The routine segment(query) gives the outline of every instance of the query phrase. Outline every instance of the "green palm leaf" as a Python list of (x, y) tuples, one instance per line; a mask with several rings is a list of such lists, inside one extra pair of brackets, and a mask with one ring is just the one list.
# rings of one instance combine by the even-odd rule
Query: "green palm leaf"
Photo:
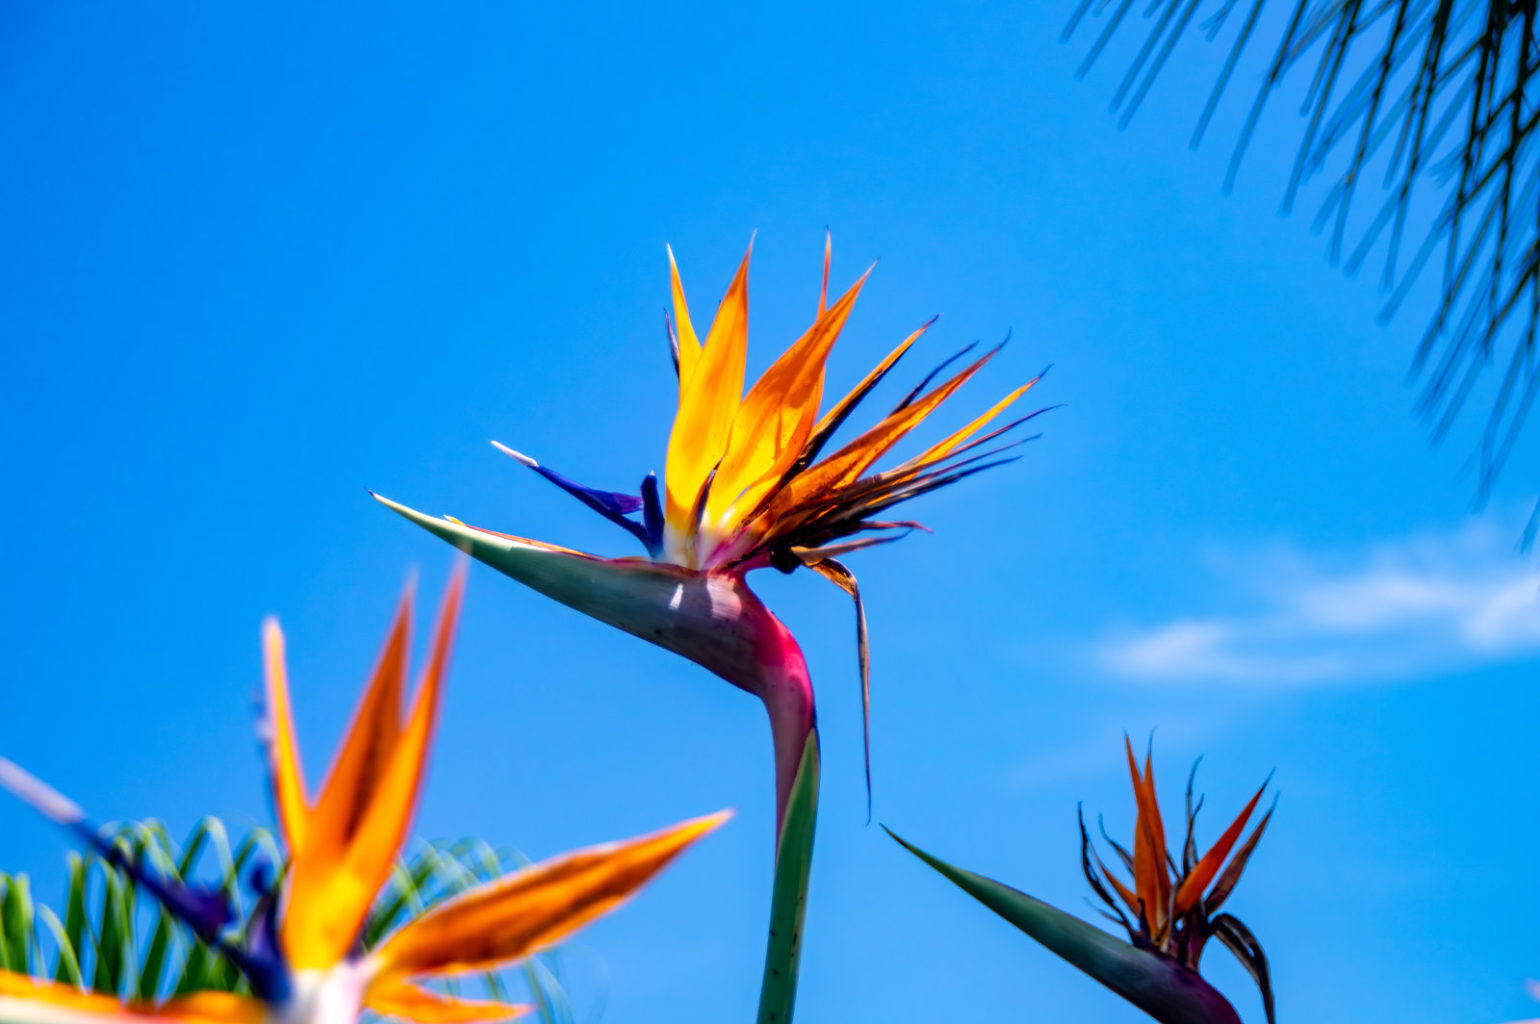
[[(1412, 371), (1424, 381), (1418, 410), (1437, 440), (1445, 434), (1489, 366), (1497, 371), (1491, 408), (1479, 445), (1480, 487), (1484, 494), (1508, 458), (1540, 387), (1540, 368), (1533, 356), (1540, 315), (1540, 142), (1536, 92), (1537, 0), (1286, 0), (1272, 10), (1261, 0), (1141, 0), (1149, 29), (1112, 98), (1126, 124), (1179, 44), (1195, 28), (1211, 41), (1228, 34), (1230, 51), (1191, 137), (1196, 147), (1250, 44), (1262, 38), (1270, 52), (1231, 162), (1227, 190), (1272, 92), (1291, 74), (1309, 74), (1299, 145), (1284, 200), (1290, 208), (1305, 183), (1324, 172), (1331, 180), (1316, 226), (1331, 226), (1331, 257), (1354, 272), (1382, 239), (1387, 244), (1383, 283), (1393, 291), (1384, 313), (1391, 315), (1429, 264), (1438, 264), (1439, 303), (1415, 355)], [(1126, 21), (1135, 0), (1079, 0), (1064, 35), (1071, 36), (1093, 10), (1103, 23), (1080, 70), (1084, 73)], [(1408, 259), (1402, 249), (1415, 207), (1432, 198), (1438, 210)], [(1350, 227), (1350, 212), (1362, 182), (1380, 174), (1382, 187), (1363, 225)]]

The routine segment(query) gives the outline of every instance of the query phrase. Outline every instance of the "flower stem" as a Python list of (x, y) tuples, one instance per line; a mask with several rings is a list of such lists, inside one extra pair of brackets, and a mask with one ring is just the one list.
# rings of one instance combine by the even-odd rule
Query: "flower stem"
[(786, 1024), (792, 1020), (799, 966), (803, 923), (813, 847), (819, 788), (819, 748), (817, 730), (809, 729), (779, 824), (770, 923), (757, 1024)]

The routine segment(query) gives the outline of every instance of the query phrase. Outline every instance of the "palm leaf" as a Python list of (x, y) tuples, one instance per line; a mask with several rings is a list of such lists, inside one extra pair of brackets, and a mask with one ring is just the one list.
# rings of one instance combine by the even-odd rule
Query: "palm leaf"
[[(1423, 382), (1417, 409), (1436, 441), (1444, 436), (1490, 367), (1497, 375), (1486, 384), (1494, 392), (1476, 457), (1483, 496), (1506, 462), (1540, 388), (1534, 348), (1540, 311), (1540, 119), (1531, 79), (1538, 66), (1535, 0), (1284, 0), (1278, 16), (1268, 16), (1265, 1), (1205, 0), (1143, 0), (1148, 32), (1112, 99), (1126, 124), (1166, 63), (1194, 27), (1211, 41), (1229, 33), (1229, 53), (1190, 140), (1200, 141), (1250, 42), (1268, 37), (1272, 55), (1261, 69), (1261, 83), (1238, 139), (1225, 183), (1228, 190), (1271, 93), (1293, 74), (1309, 75), (1300, 141), (1284, 198), (1287, 210), (1310, 179), (1325, 173), (1330, 180), (1316, 226), (1330, 225), (1331, 258), (1353, 272), (1381, 241), (1385, 242), (1384, 286), (1392, 292), (1383, 314), (1390, 317), (1431, 263), (1438, 265), (1438, 304), (1414, 356), (1411, 372)], [(1085, 72), (1126, 19), (1134, 0), (1080, 0), (1064, 34), (1068, 39), (1092, 9), (1105, 22), (1080, 71)], [(1350, 213), (1360, 185), (1371, 172), (1381, 175), (1380, 192), (1364, 225), (1350, 226)], [(1433, 198), (1437, 211), (1408, 259), (1403, 249), (1414, 208)]]

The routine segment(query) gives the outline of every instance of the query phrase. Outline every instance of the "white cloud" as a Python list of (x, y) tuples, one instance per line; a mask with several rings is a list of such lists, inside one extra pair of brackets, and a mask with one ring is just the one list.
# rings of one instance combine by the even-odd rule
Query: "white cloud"
[(1311, 553), (1283, 547), (1213, 561), (1216, 590), (1229, 606), (1247, 610), (1185, 616), (1152, 626), (1121, 631), (1104, 638), (1095, 651), (1102, 665), (1119, 676), (1152, 680), (1302, 683), (1409, 677), (1540, 655), (1540, 565), (1515, 550), (1518, 527), (1478, 519), (1454, 529), (1373, 545), (1352, 553)]

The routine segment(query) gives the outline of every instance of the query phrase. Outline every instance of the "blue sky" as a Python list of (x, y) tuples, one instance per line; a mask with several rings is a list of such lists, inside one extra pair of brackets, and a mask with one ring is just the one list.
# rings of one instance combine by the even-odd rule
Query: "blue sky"
[[(675, 392), (661, 329), (669, 242), (699, 308), (710, 309), (754, 230), (750, 368), (763, 367), (812, 315), (824, 227), (833, 229), (837, 286), (881, 260), (831, 363), (831, 388), (852, 383), (906, 332), (942, 312), (912, 370), (973, 340), (1013, 340), (935, 434), (1052, 362), (1039, 401), (1059, 404), (1021, 460), (912, 507), (936, 532), (854, 557), (872, 621), (875, 818), (945, 857), (1085, 913), (1074, 807), (1104, 811), (1114, 834), (1133, 827), (1120, 741), (1152, 731), (1169, 801), (1199, 754), (1211, 828), (1273, 770), (1280, 809), (1232, 904), (1269, 951), (1283, 1020), (1500, 1021), (1532, 1012), (1521, 982), (1540, 970), (1531, 928), (1540, 787), (1533, 765), (1540, 571), (1516, 550), (1535, 462), (1528, 446), (1483, 512), (1473, 512), (1467, 431), (1434, 450), (1411, 416), (1405, 373), (1426, 304), (1379, 328), (1374, 274), (1344, 280), (1302, 217), (1278, 218), (1293, 136), (1260, 135), (1231, 198), (1218, 189), (1246, 92), (1238, 91), (1197, 155), (1184, 145), (1216, 62), (1172, 70), (1125, 132), (1106, 113), (1121, 50), (1077, 83), (1083, 45), (1056, 42), (1070, 5), (613, 7), (517, 10), (510, 5), (46, 4), (28, 0), (0, 11), (0, 223), (4, 477), (0, 636), (7, 652), (0, 748), (106, 818), (160, 816), (179, 832), (210, 811), (242, 824), (268, 821), (252, 730), (263, 614), (285, 623), (301, 738), (315, 771), (336, 743), (408, 573), (436, 600), (451, 552), (368, 500), (365, 488), (482, 525), (609, 554), (630, 554), (629, 540), (487, 445), (495, 437), (595, 486), (626, 487), (661, 464)], [(769, 885), (773, 798), (766, 727), (758, 704), (686, 662), (594, 623), (480, 567), (474, 569), (418, 833), (480, 836), (538, 857), (731, 805), (740, 813), (622, 912), (581, 933), (566, 960), (583, 1021), (745, 1020), (757, 993)], [(1043, 1019), (1143, 1019), (929, 873), (865, 820), (854, 644), (846, 600), (816, 578), (770, 576), (754, 583), (805, 645), (820, 698), (825, 781), (799, 1003), (799, 1021)], [(45, 895), (61, 884), (64, 841), (20, 806), (0, 802), (0, 868), (29, 871)], [(1262, 1012), (1241, 971), (1216, 950), (1206, 968), (1251, 1021)]]

